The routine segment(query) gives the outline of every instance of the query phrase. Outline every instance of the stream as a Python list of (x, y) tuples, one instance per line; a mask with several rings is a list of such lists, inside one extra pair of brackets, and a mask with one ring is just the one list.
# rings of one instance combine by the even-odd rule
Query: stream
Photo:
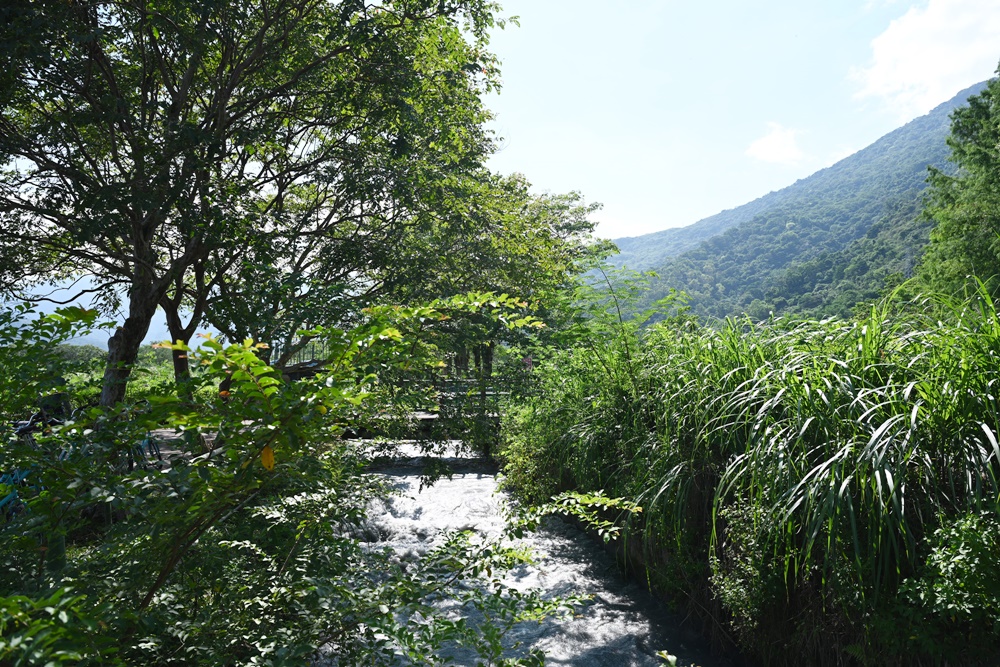
[[(600, 666), (661, 666), (667, 663), (655, 654), (665, 650), (679, 659), (676, 664), (706, 667), (735, 667), (733, 662), (713, 654), (693, 630), (682, 626), (682, 618), (671, 612), (640, 585), (623, 578), (613, 558), (596, 541), (575, 526), (555, 518), (547, 518), (539, 531), (523, 539), (534, 552), (535, 564), (516, 568), (508, 577), (516, 588), (539, 588), (554, 596), (577, 594), (591, 597), (570, 620), (549, 619), (540, 624), (528, 622), (515, 628), (508, 640), (522, 642), (524, 647), (543, 650), (547, 665)], [(440, 535), (448, 531), (471, 529), (486, 537), (499, 535), (503, 528), (504, 493), (497, 491), (497, 471), (484, 461), (455, 454), (443, 458), (454, 474), (421, 488), (421, 473), (424, 460), (416, 449), (402, 451), (390, 460), (383, 459), (372, 471), (387, 477), (399, 494), (380, 501), (371, 509), (367, 531), (381, 546), (389, 546), (402, 556), (419, 556), (435, 546)]]

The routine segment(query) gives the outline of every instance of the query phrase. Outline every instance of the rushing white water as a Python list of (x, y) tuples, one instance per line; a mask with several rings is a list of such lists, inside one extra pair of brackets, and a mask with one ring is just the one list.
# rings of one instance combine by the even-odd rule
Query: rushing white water
[[(511, 573), (508, 583), (518, 588), (539, 588), (552, 595), (590, 595), (592, 601), (579, 608), (574, 618), (519, 625), (509, 639), (545, 652), (548, 665), (601, 666), (657, 666), (667, 664), (655, 654), (664, 650), (678, 657), (678, 665), (724, 666), (733, 663), (712, 654), (690, 630), (680, 628), (680, 620), (640, 586), (622, 578), (612, 557), (580, 529), (557, 519), (547, 520), (542, 529), (525, 540), (535, 553), (535, 565), (521, 567)], [(376, 468), (379, 473), (387, 476), (400, 493), (373, 507), (366, 533), (381, 545), (391, 547), (403, 558), (419, 556), (435, 546), (444, 532), (471, 529), (486, 537), (498, 536), (503, 528), (504, 495), (498, 492), (495, 472), (475, 459), (450, 458), (446, 460), (454, 474), (421, 489), (419, 458), (397, 458)]]

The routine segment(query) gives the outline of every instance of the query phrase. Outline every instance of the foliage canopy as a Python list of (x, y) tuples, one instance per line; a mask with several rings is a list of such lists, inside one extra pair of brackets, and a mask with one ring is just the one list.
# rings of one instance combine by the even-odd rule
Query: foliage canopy
[[(455, 234), (469, 232), (448, 209), (464, 179), (479, 172), (490, 146), (480, 94), (495, 84), (496, 61), (485, 49), (488, 28), (496, 25), (495, 4), (481, 0), (446, 2), (403, 0), (382, 3), (257, 0), (253, 2), (17, 2), (5, 3), (0, 45), (3, 72), (0, 126), (0, 252), (7, 291), (24, 280), (80, 273), (98, 276), (100, 296), (108, 306), (122, 296), (127, 303), (125, 324), (112, 336), (103, 402), (107, 406), (122, 397), (128, 370), (157, 306), (165, 310), (172, 335), (186, 341), (229, 275), (253, 278), (238, 271), (245, 264), (306, 264), (317, 281), (338, 284), (369, 266), (390, 264), (400, 237), (447, 222)], [(189, 323), (182, 322), (182, 308), (192, 313)]]
[(1000, 80), (993, 78), (980, 94), (970, 98), (968, 106), (956, 110), (952, 116), (951, 134), (948, 140), (952, 161), (959, 169), (955, 176), (936, 170), (931, 175), (931, 196), (925, 214), (936, 223), (920, 269), (921, 280), (934, 289), (950, 293), (975, 290), (975, 279), (982, 280), (994, 298), (1000, 297), (1000, 172)]

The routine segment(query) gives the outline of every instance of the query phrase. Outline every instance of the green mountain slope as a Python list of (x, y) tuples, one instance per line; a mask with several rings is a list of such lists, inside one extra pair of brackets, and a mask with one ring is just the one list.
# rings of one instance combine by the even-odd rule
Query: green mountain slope
[[(663, 296), (672, 287), (689, 293), (696, 313), (717, 317), (747, 312), (754, 317), (765, 317), (769, 311), (815, 315), (845, 315), (858, 303), (876, 297), (884, 288), (910, 275), (926, 244), (930, 226), (918, 216), (928, 165), (949, 170), (947, 143), (950, 112), (984, 87), (978, 83), (921, 117), (892, 132), (861, 151), (782, 190), (691, 226), (695, 228), (723, 215), (725, 220), (741, 220), (723, 231), (657, 264), (652, 262), (651, 238), (645, 242), (647, 264), (627, 260), (629, 268), (654, 268), (660, 276), (651, 283), (648, 302)], [(614, 241), (629, 249), (654, 235)], [(664, 253), (676, 252), (668, 246)]]
[(790, 187), (779, 191), (770, 193), (751, 202), (733, 209), (728, 209), (687, 226), (668, 229), (635, 237), (626, 237), (613, 240), (620, 252), (608, 260), (610, 264), (639, 271), (645, 271), (661, 264), (666, 260), (698, 246), (701, 242), (740, 224), (750, 221), (756, 216), (766, 212), (782, 203), (788, 198)]

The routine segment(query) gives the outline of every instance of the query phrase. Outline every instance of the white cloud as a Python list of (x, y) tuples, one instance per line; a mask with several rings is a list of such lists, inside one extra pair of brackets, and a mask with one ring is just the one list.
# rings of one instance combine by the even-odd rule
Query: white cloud
[(764, 136), (752, 142), (745, 152), (747, 156), (766, 162), (793, 165), (798, 163), (804, 158), (804, 154), (797, 144), (797, 136), (801, 131), (784, 127), (780, 124), (775, 122), (768, 122), (769, 131)]
[(871, 42), (872, 56), (868, 67), (851, 69), (850, 76), (862, 85), (857, 98), (880, 98), (904, 120), (925, 113), (966, 87), (991, 76), (1000, 60), (1000, 0), (929, 0), (924, 7), (912, 7)]

